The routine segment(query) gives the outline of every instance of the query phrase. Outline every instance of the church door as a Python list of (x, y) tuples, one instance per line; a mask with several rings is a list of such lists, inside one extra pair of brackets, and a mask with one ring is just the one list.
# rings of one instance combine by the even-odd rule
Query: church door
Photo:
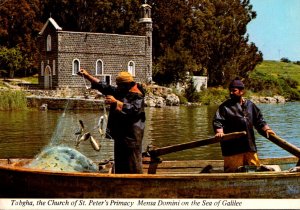
[(44, 74), (44, 89), (48, 89), (52, 86), (51, 83), (51, 70), (50, 66), (46, 66)]

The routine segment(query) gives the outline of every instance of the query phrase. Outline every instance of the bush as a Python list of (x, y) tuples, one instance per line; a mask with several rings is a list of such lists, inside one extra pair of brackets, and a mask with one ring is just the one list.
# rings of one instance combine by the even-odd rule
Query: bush
[(180, 104), (187, 104), (188, 102), (187, 98), (186, 98), (183, 96), (179, 94), (178, 95), (180, 102)]
[(281, 62), (290, 63), (291, 62), (288, 58), (284, 57), (280, 59)]
[(185, 90), (184, 97), (190, 102), (197, 102), (199, 101), (199, 97), (200, 97), (198, 92), (197, 91), (193, 81), (192, 76), (188, 81), (187, 86)]
[(296, 87), (300, 84), (297, 81), (287, 76), (281, 76), (277, 77), (270, 75), (269, 74), (256, 71), (252, 73), (247, 81), (245, 82), (246, 84), (247, 89), (255, 93), (260, 93), (260, 95), (268, 96), (281, 95), (291, 100), (299, 100), (299, 92)]
[(199, 93), (199, 102), (200, 102), (205, 105), (221, 104), (224, 101), (228, 98), (229, 92), (228, 90), (220, 87), (218, 88), (209, 88), (200, 92)]
[(299, 83), (299, 82), (289, 77), (282, 77), (282, 78), (287, 84), (288, 85), (292, 88), (296, 88), (295, 89), (298, 87)]
[(293, 64), (300, 65), (300, 61), (295, 61), (297, 62), (293, 62), (295, 63)]

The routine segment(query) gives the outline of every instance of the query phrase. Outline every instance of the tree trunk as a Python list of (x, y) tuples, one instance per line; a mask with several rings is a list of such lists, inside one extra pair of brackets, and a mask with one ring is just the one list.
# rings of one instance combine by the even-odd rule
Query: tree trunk
[(9, 78), (14, 78), (14, 70), (9, 70)]

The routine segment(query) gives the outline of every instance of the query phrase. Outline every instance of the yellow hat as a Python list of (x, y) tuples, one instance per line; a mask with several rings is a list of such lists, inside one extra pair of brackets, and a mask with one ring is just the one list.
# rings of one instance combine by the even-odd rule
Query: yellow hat
[(116, 78), (116, 83), (129, 83), (134, 81), (132, 75), (128, 72), (122, 71), (124, 72), (120, 72)]

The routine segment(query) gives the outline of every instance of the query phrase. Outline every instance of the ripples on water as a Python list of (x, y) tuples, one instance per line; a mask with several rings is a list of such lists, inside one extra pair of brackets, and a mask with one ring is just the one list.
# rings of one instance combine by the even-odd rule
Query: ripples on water
[[(67, 112), (59, 111), (32, 111), (12, 112), (0, 112), (0, 119), (1, 123), (0, 132), (0, 156), (5, 158), (9, 157), (13, 158), (24, 157), (32, 157), (36, 155), (44, 148), (55, 145), (61, 145), (75, 148), (75, 143), (76, 137), (75, 133), (79, 128), (79, 119), (83, 120), (85, 127), (85, 132), (89, 132), (96, 138), (98, 137), (97, 124), (100, 116), (100, 112), (82, 111), (65, 111)], [(94, 151), (88, 140), (81, 143), (77, 149), (80, 152), (87, 156), (96, 160), (101, 160), (113, 157), (112, 140), (108, 140), (101, 142), (102, 147), (101, 152)]]
[[(259, 104), (258, 106), (262, 111), (265, 119), (273, 130), (275, 131), (277, 135), (289, 142), (300, 148), (300, 132), (299, 128), (300, 122), (300, 102), (293, 102), (295, 103), (277, 104), (272, 105), (268, 104)], [(275, 157), (290, 156), (291, 154), (276, 145), (263, 137), (259, 135), (255, 135), (257, 136), (257, 144), (260, 157)]]
[[(74, 148), (75, 140), (75, 133), (79, 126), (78, 120), (82, 119), (88, 130), (97, 138), (97, 130), (95, 129), (100, 115), (99, 111), (68, 111), (64, 113), (63, 111), (47, 111), (0, 112), (0, 157), (31, 157), (37, 154), (40, 150), (51, 142), (57, 142)], [(150, 144), (161, 147), (208, 138), (213, 136), (212, 125), (212, 119), (217, 107), (206, 106), (200, 107), (182, 107), (150, 108), (146, 108), (147, 120), (143, 148)], [(300, 148), (300, 138), (299, 129), (300, 115), (298, 111), (300, 107), (300, 102), (277, 105), (262, 104), (258, 105), (261, 109), (266, 120), (277, 134), (284, 139)], [(163, 156), (164, 160), (173, 159), (222, 159), (219, 144), (214, 144), (203, 147), (192, 149)], [(94, 151), (88, 141), (83, 143), (79, 146), (78, 150), (90, 158), (97, 160), (107, 159), (113, 157), (113, 143), (110, 139), (101, 142), (102, 147), (100, 152)], [(256, 134), (257, 140), (258, 151), (260, 157), (275, 157), (290, 156), (290, 154), (266, 139)]]
[[(161, 147), (199, 140), (213, 136), (213, 131), (211, 126), (213, 114), (216, 108), (207, 106), (199, 107), (190, 107), (182, 106), (180, 107), (167, 107), (162, 109), (154, 108), (147, 108), (147, 128), (145, 134), (145, 140), (144, 144), (151, 144), (157, 147)], [(191, 149), (171, 154), (166, 155), (162, 158), (167, 159), (205, 159), (213, 156), (216, 159), (221, 158), (218, 144), (214, 145), (210, 145), (200, 148)]]

